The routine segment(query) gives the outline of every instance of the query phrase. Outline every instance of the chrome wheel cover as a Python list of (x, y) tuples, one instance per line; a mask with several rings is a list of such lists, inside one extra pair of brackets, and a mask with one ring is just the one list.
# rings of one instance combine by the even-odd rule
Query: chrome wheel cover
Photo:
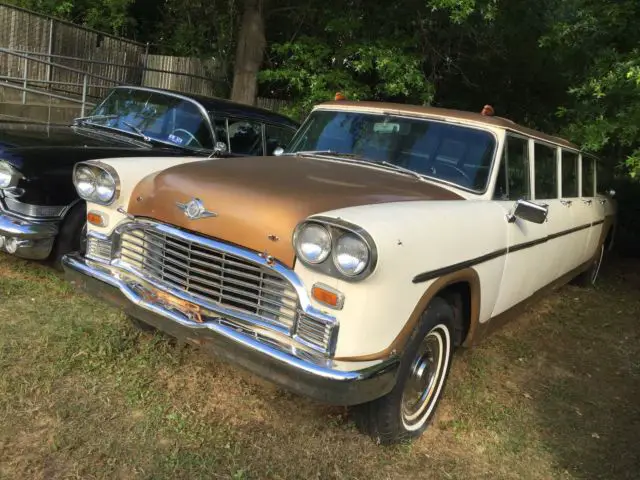
[(426, 423), (440, 395), (447, 371), (450, 358), (451, 343), (449, 329), (444, 325), (440, 324), (433, 328), (425, 337), (421, 343), (411, 364), (409, 376), (406, 381), (402, 396), (401, 416), (404, 427), (410, 431), (418, 430)]

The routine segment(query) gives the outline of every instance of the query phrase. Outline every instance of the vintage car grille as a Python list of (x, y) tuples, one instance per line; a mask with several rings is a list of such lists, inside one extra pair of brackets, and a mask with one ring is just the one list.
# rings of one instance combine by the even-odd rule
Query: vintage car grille
[(298, 300), (295, 290), (286, 280), (270, 269), (229, 253), (161, 231), (149, 226), (126, 231), (121, 235), (121, 261), (155, 281), (209, 302), (232, 308), (257, 316), (262, 320), (290, 330), (294, 327), (298, 306)]
[(331, 324), (323, 324), (316, 320), (301, 314), (299, 317), (296, 329), (296, 336), (303, 341), (312, 346), (322, 350), (326, 350), (330, 348), (334, 326)]
[(55, 218), (60, 217), (66, 208), (65, 206), (44, 206), (32, 205), (20, 202), (14, 199), (5, 196), (4, 203), (7, 211), (11, 211), (20, 215), (38, 218)]

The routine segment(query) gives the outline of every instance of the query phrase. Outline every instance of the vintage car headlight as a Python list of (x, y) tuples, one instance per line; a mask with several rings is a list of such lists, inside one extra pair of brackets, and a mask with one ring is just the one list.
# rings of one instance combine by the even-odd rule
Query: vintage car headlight
[(99, 204), (108, 205), (112, 203), (118, 198), (120, 191), (120, 182), (118, 174), (112, 167), (101, 162), (87, 162), (76, 165), (74, 172), (74, 184), (79, 195), (85, 200)]
[(360, 281), (367, 277), (374, 271), (377, 261), (377, 252), (375, 244), (371, 236), (360, 227), (340, 219), (320, 217), (314, 217), (299, 224), (294, 233), (293, 240), (297, 258), (308, 267), (334, 277), (340, 278), (351, 282)]
[(370, 255), (368, 246), (361, 238), (351, 233), (344, 233), (337, 241), (333, 253), (333, 259), (336, 267), (342, 274), (350, 277), (355, 276), (363, 272), (368, 265)]
[(8, 188), (16, 186), (18, 182), (22, 175), (13, 167), (5, 161), (0, 160), (0, 188)]
[(326, 228), (317, 224), (312, 223), (304, 226), (297, 232), (295, 243), (295, 248), (298, 256), (308, 263), (315, 264), (319, 264), (327, 259), (331, 251), (331, 236)]

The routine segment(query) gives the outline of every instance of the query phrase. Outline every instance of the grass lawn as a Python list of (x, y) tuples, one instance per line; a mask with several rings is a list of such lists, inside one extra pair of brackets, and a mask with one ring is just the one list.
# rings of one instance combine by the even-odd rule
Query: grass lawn
[(135, 332), (119, 312), (74, 290), (49, 268), (0, 255), (0, 479), (105, 478), (230, 478), (234, 479), (291, 478), (319, 479), (474, 478), (563, 478), (612, 479), (640, 477), (640, 261), (614, 261), (604, 269), (602, 281), (595, 291), (565, 286), (477, 348), (456, 354), (452, 375), (434, 423), (420, 441), (384, 449), (356, 431), (346, 409), (324, 406), (282, 391), (242, 371), (199, 353), (196, 349)]

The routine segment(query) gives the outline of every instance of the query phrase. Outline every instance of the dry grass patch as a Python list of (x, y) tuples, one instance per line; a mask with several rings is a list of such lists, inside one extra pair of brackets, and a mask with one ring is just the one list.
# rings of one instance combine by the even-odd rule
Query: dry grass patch
[(640, 464), (635, 446), (640, 439), (638, 396), (640, 392), (640, 286), (639, 263), (617, 263), (605, 273), (605, 282), (594, 292), (568, 286), (544, 300), (539, 306), (474, 350), (458, 353), (440, 411), (431, 429), (416, 443), (383, 449), (355, 430), (345, 408), (329, 407), (289, 394), (194, 349), (133, 331), (120, 313), (71, 289), (58, 275), (44, 266), (0, 256), (0, 478), (235, 478), (408, 479), (419, 478), (637, 478)]

